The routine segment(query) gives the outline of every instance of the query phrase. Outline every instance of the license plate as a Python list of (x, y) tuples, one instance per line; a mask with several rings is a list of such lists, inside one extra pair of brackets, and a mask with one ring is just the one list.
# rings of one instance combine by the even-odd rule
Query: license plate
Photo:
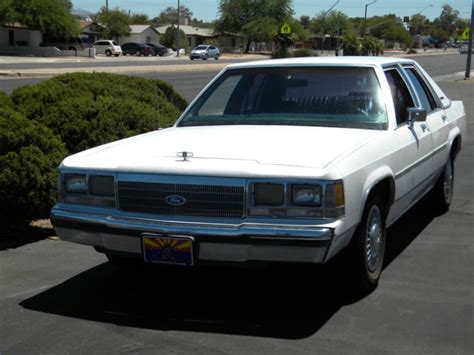
[(182, 236), (170, 236), (150, 235), (146, 234), (142, 236), (143, 244), (143, 253), (145, 262), (158, 263), (163, 263), (183, 265), (193, 265), (194, 262), (193, 257), (193, 243), (194, 239), (192, 237)]

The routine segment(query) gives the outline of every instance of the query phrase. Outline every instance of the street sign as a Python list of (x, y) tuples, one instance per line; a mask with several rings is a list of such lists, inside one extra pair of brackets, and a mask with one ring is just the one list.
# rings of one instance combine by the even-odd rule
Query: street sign
[(288, 24), (284, 23), (280, 29), (280, 33), (286, 35), (291, 34), (291, 28)]
[(410, 21), (410, 17), (408, 16), (404, 16), (403, 21), (405, 23), (411, 22)]
[(462, 33), (460, 37), (461, 40), (464, 41), (468, 41), (469, 39), (470, 32), (470, 28), (466, 28)]

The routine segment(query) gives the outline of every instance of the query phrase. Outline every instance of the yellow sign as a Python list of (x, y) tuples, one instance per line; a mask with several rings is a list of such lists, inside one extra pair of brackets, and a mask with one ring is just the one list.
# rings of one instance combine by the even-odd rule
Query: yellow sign
[(469, 40), (470, 28), (466, 28), (463, 32), (460, 37), (462, 41), (466, 41)]
[(287, 24), (285, 22), (285, 25), (284, 23), (280, 29), (280, 33), (283, 34), (291, 34), (291, 27)]

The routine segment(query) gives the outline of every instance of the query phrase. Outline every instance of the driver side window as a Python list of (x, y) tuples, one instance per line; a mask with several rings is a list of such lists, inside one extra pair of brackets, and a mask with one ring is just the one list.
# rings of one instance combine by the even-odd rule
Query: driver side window
[(397, 124), (399, 126), (407, 122), (408, 118), (408, 113), (407, 108), (414, 107), (414, 103), (408, 88), (402, 78), (399, 72), (395, 69), (391, 69), (386, 71), (385, 70), (385, 74), (390, 88), (395, 109)]

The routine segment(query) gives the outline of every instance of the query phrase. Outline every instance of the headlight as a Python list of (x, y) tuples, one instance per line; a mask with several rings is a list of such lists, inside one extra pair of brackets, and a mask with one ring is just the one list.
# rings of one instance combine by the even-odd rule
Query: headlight
[(284, 196), (284, 186), (281, 184), (259, 183), (253, 184), (254, 200), (254, 204), (259, 205), (263, 205), (278, 206), (283, 204), (285, 199)]
[(293, 205), (304, 206), (321, 206), (321, 187), (317, 185), (313, 186), (299, 185), (291, 185), (291, 201)]
[(64, 178), (65, 190), (67, 193), (86, 194), (87, 192), (87, 179), (85, 174), (66, 174)]
[(106, 196), (114, 196), (114, 178), (111, 176), (107, 176), (93, 175), (89, 177), (89, 191), (91, 195)]

